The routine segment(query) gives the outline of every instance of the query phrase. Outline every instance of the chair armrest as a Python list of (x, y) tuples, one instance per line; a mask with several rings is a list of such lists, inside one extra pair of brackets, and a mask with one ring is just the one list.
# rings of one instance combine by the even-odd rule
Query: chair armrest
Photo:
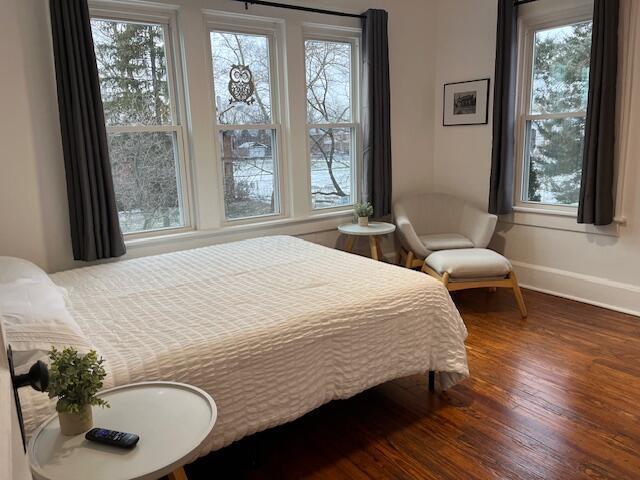
[(492, 238), (497, 222), (497, 216), (492, 214), (487, 213), (473, 206), (466, 205), (463, 213), (461, 225), (461, 232), (471, 240), (476, 248), (486, 248)]
[(420, 239), (404, 210), (401, 206), (397, 206), (394, 210), (394, 219), (400, 239), (404, 247), (410, 250), (419, 258), (426, 258), (431, 252), (425, 248), (424, 244)]

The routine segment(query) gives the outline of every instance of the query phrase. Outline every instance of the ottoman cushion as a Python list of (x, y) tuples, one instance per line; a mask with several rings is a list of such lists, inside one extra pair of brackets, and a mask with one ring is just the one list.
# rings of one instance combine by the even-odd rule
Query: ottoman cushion
[(487, 278), (506, 277), (512, 269), (510, 262), (503, 256), (491, 250), (479, 248), (464, 248), (466, 249), (444, 250), (435, 252), (429, 255), (425, 262), (431, 269), (442, 275), (447, 272), (452, 280), (465, 280), (483, 278)]

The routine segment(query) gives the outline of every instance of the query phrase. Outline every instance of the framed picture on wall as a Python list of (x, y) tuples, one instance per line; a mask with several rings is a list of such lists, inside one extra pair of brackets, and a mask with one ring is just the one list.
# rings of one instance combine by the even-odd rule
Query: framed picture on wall
[(488, 124), (488, 112), (489, 90), (490, 78), (476, 80), (444, 84), (443, 111), (443, 126), (470, 125)]

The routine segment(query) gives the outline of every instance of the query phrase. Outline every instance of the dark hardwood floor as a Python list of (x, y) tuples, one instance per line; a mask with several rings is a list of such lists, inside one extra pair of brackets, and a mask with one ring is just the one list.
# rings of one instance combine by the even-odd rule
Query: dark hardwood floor
[(482, 290), (455, 293), (454, 297), (470, 333), (467, 342), (471, 378), (444, 393), (429, 394), (424, 376), (413, 376), (384, 384), (345, 401), (333, 402), (292, 423), (253, 436), (186, 466), (190, 480), (238, 478), (257, 479), (404, 479), (474, 479), (497, 478), (520, 479), (640, 479), (640, 318), (626, 315), (530, 291), (524, 292), (529, 312), (528, 320), (521, 320), (510, 292), (503, 290), (493, 294)]

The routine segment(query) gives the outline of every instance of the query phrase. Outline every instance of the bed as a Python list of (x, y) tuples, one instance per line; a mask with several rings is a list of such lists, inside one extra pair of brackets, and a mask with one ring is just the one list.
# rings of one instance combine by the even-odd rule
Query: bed
[[(49, 277), (68, 292), (68, 308), (84, 334), (104, 358), (108, 373), (105, 388), (138, 381), (165, 380), (190, 383), (210, 393), (218, 404), (218, 423), (199, 455), (226, 446), (242, 437), (295, 419), (331, 400), (348, 398), (368, 388), (396, 378), (432, 370), (439, 372), (442, 387), (449, 388), (468, 376), (465, 346), (466, 329), (446, 289), (439, 282), (424, 274), (317, 245), (290, 236), (272, 236), (59, 272)], [(31, 432), (54, 407), (41, 393), (21, 392), (27, 432)]]

